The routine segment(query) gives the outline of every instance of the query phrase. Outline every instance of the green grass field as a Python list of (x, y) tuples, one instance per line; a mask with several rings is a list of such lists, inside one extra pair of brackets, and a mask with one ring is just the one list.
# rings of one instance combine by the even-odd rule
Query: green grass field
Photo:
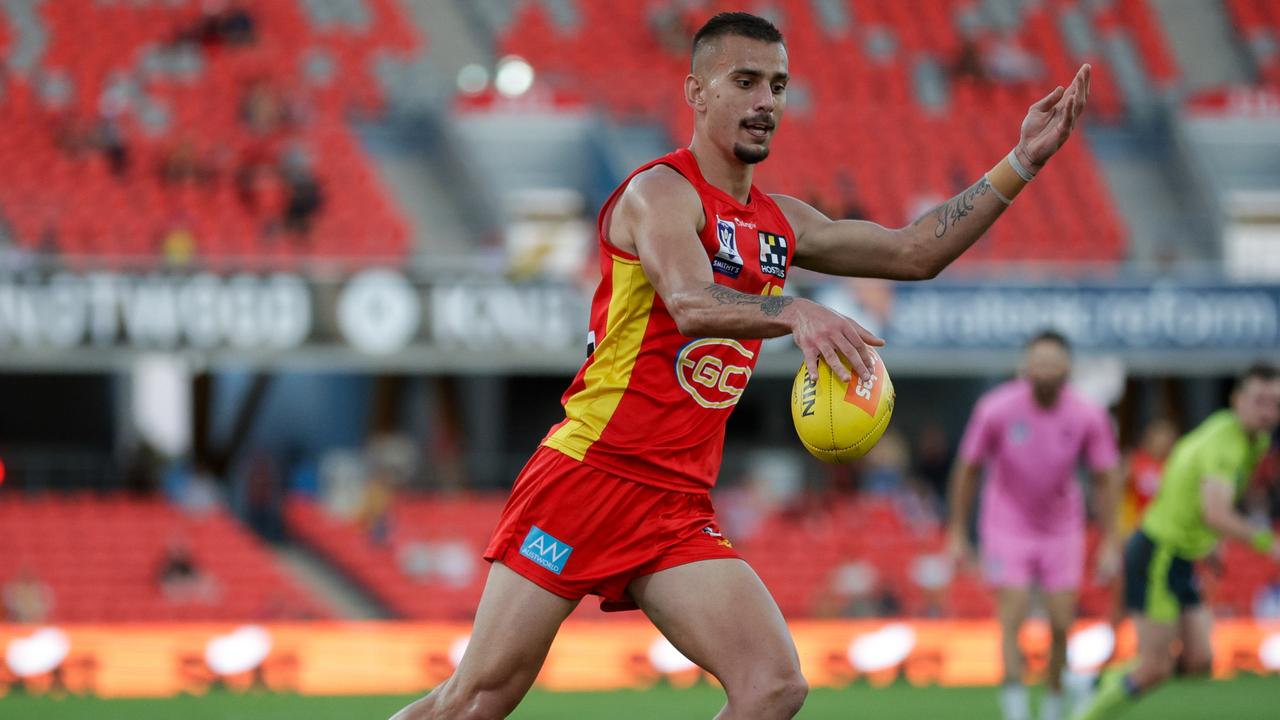
[[(103, 700), (74, 697), (55, 699), (12, 695), (0, 700), (0, 719), (17, 720), (327, 720), (383, 719), (409, 701), (409, 697), (340, 697), (324, 698), (275, 695), (237, 695), (218, 693), (203, 697), (183, 697), (167, 700)], [(815, 689), (799, 717), (811, 720), (858, 718), (878, 720), (998, 718), (994, 691), (989, 688), (940, 689), (897, 685), (887, 688), (855, 687), (843, 690)], [(705, 720), (712, 717), (723, 700), (718, 688), (699, 687), (688, 690), (661, 689), (639, 692), (585, 693), (564, 694), (533, 692), (512, 717), (521, 720), (575, 720), (595, 718), (610, 720)], [(1162, 690), (1147, 699), (1124, 720), (1200, 720), (1206, 718), (1237, 720), (1274, 720), (1280, 716), (1280, 678), (1243, 677), (1232, 681), (1179, 683)]]

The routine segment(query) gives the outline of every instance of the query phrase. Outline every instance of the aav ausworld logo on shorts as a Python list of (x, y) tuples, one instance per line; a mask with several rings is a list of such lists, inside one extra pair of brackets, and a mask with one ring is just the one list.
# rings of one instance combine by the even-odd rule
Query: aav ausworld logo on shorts
[(572, 547), (555, 538), (536, 526), (532, 527), (521, 545), (520, 554), (542, 567), (558, 575), (560, 574), (573, 550)]

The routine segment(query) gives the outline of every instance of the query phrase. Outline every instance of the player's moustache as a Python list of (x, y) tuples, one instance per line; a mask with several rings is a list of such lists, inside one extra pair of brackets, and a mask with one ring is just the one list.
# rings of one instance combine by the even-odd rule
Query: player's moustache
[(764, 127), (769, 130), (775, 129), (775, 123), (771, 115), (767, 114), (757, 114), (742, 120), (740, 125), (744, 127), (755, 125), (759, 125)]

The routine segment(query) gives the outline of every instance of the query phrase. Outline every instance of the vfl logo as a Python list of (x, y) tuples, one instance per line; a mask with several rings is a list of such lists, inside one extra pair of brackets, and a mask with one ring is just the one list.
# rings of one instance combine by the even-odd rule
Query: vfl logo
[(845, 401), (859, 408), (871, 416), (875, 415), (880, 399), (884, 382), (884, 366), (878, 355), (873, 350), (872, 354), (872, 377), (865, 381), (851, 382), (845, 396)]
[(532, 526), (520, 548), (520, 554), (542, 567), (558, 575), (561, 573), (574, 548), (548, 534), (536, 526)]
[[(730, 339), (707, 338), (691, 341), (682, 348), (676, 360), (675, 370), (679, 384), (701, 407), (712, 409), (730, 408), (738, 402), (751, 376), (754, 354), (738, 342)], [(740, 364), (733, 361), (740, 360)]]
[(719, 248), (712, 260), (713, 271), (718, 272), (732, 278), (737, 278), (743, 267), (743, 261), (738, 251), (736, 240), (736, 227), (732, 221), (724, 220), (716, 216), (716, 231)]

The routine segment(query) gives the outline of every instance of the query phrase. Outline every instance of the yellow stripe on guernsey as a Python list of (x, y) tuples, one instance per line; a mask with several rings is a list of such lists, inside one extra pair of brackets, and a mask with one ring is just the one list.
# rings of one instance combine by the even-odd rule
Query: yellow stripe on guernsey
[(641, 348), (656, 293), (644, 273), (639, 261), (614, 256), (611, 277), (612, 290), (608, 308), (605, 333), (595, 351), (594, 359), (584, 374), (584, 388), (569, 399), (565, 405), (567, 421), (544, 443), (580, 461), (599, 438), (615, 412), (627, 388)]

